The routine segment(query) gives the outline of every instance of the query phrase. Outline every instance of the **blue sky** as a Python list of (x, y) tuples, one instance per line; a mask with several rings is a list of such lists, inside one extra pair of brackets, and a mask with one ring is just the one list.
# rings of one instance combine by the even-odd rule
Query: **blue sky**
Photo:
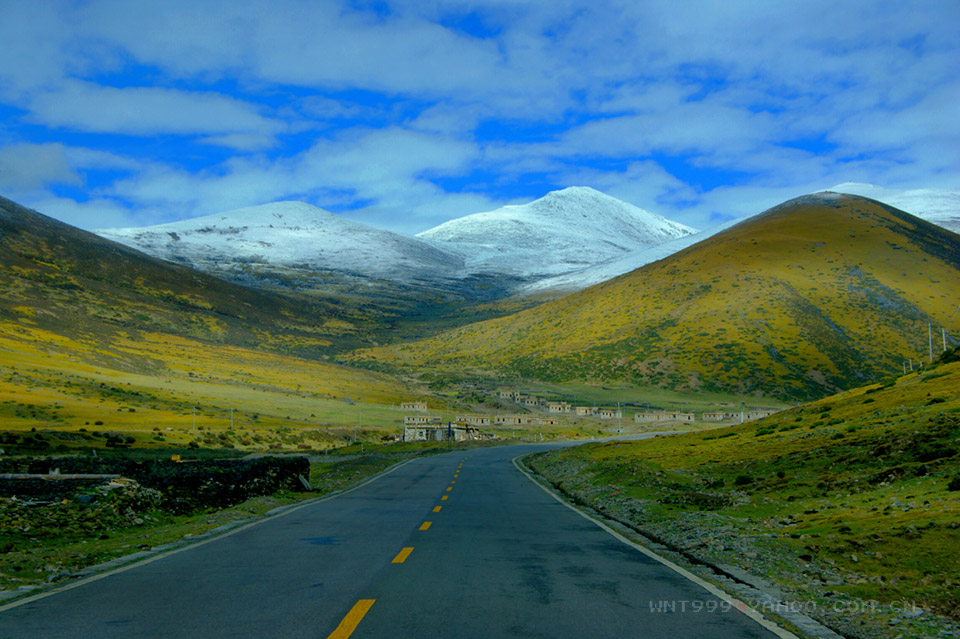
[(0, 0), (0, 194), (85, 229), (154, 224), (280, 200), (301, 200), (376, 226), (413, 234), (455, 217), (537, 198), (564, 186), (586, 185), (696, 228), (759, 211), (789, 198), (844, 182), (865, 182), (893, 188), (960, 188), (960, 1), (790, 1), (724, 2), (454, 0), (358, 1), (130, 0), (76, 1)]

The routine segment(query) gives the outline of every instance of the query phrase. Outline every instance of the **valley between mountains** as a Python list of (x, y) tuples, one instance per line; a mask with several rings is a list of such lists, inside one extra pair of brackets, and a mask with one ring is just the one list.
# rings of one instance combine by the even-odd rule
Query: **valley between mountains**
[[(108, 495), (92, 492), (30, 502), (8, 490), (0, 498), (0, 595), (15, 597), (62, 582), (89, 565), (131, 552), (144, 539), (175, 541), (245, 516), (342, 488), (405, 459), (466, 447), (537, 441), (576, 441), (581, 444), (531, 458), (528, 465), (573, 500), (698, 566), (724, 566), (725, 579), (757, 571), (786, 601), (813, 602), (811, 617), (847, 637), (960, 636), (960, 565), (951, 550), (960, 546), (960, 240), (955, 193), (891, 191), (850, 183), (792, 199), (757, 215), (700, 232), (588, 188), (569, 187), (534, 202), (461, 217), (412, 237), (381, 230), (300, 202), (280, 202), (147, 228), (82, 231), (0, 197), (0, 464), (6, 473), (43, 473), (77, 464), (171, 464), (190, 461), (304, 458), (300, 482), (187, 507), (142, 479)], [(404, 441), (405, 425), (462, 425), (469, 441)], [(591, 439), (679, 431), (689, 434), (632, 442), (588, 443)]]

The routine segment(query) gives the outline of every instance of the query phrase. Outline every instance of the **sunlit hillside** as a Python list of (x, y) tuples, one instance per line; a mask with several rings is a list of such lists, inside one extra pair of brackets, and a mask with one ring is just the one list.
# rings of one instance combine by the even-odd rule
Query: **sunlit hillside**
[[(282, 441), (278, 429), (315, 429), (314, 444), (326, 445), (341, 435), (328, 429), (356, 427), (365, 408), (367, 425), (395, 428), (403, 417), (390, 406), (417, 392), (392, 377), (349, 368), (327, 361), (337, 349), (372, 342), (363, 313), (325, 300), (309, 301), (253, 290), (157, 259), (97, 237), (0, 199), (0, 429), (104, 432), (149, 433), (151, 442), (185, 444), (189, 441), (236, 445), (301, 444), (301, 440)], [(235, 430), (226, 441), (209, 432), (229, 430), (232, 410)]]
[(61, 334), (108, 344), (119, 332), (156, 331), (216, 342), (239, 344), (301, 354), (324, 355), (339, 347), (371, 344), (370, 333), (377, 323), (361, 311), (328, 299), (303, 300), (244, 287), (171, 263), (160, 260), (68, 225), (0, 198), (0, 285), (5, 293), (0, 298), (0, 320), (42, 328)]
[(865, 198), (829, 193), (796, 198), (676, 254), (608, 282), (521, 313), (452, 330), (436, 338), (409, 344), (361, 351), (353, 357), (381, 366), (407, 366), (489, 370), (547, 380), (618, 379), (690, 389), (757, 390), (783, 397), (815, 397), (870, 381), (900, 370), (911, 357), (915, 364), (928, 355), (928, 325), (946, 326), (960, 299), (960, 236), (898, 210)]

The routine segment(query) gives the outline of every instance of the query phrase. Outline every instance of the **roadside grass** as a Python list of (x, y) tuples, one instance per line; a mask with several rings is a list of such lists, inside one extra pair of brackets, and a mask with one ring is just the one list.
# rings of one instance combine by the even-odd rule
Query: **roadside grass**
[(635, 523), (640, 529), (719, 564), (734, 565), (763, 576), (803, 598), (848, 597), (890, 604), (909, 602), (960, 621), (960, 499), (960, 364), (945, 364), (933, 369), (846, 392), (754, 422), (718, 430), (635, 442), (593, 444), (532, 457), (529, 465), (573, 496)]

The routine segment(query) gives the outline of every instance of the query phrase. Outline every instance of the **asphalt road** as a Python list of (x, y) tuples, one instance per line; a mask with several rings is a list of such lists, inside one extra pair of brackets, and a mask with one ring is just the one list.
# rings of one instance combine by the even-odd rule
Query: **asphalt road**
[(229, 535), (0, 612), (0, 636), (6, 639), (275, 638), (455, 637), (459, 639), (495, 637), (731, 638), (776, 637), (774, 633), (695, 583), (616, 538), (553, 498), (514, 467), (511, 459), (535, 446), (493, 448), (417, 459), (350, 493), (308, 506)]

